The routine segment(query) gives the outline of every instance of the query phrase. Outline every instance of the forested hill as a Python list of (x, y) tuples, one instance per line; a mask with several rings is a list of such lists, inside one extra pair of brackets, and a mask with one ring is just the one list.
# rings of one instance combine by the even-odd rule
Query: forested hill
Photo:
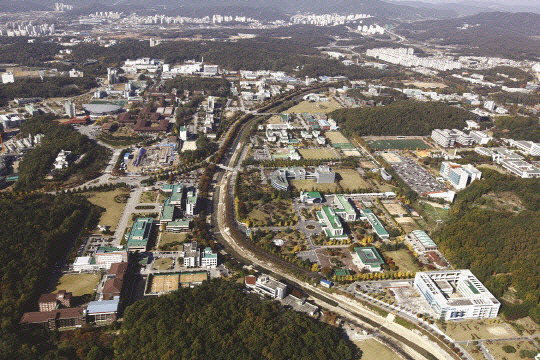
[(488, 288), (500, 301), (504, 293), (508, 299), (513, 297), (518, 299), (512, 303), (504, 303), (503, 312), (509, 319), (530, 315), (535, 321), (540, 322), (540, 268), (537, 263), (540, 258), (540, 179), (524, 179), (500, 174), (492, 170), (483, 169), (483, 179), (472, 184), (466, 189), (459, 193), (456, 204), (452, 208), (450, 218), (435, 235), (435, 240), (447, 258), (458, 268), (469, 268)]
[(2, 219), (0, 223), (0, 275), (2, 273), (0, 297), (0, 359), (33, 359), (42, 358), (43, 352), (50, 349), (49, 336), (46, 332), (21, 329), (18, 324), (24, 311), (37, 311), (37, 299), (47, 288), (54, 265), (57, 261), (62, 263), (81, 230), (93, 229), (97, 224), (102, 210), (80, 196), (66, 195), (53, 196), (49, 195), (29, 195), (21, 196), (3, 193), (0, 197), (0, 215)]
[(347, 135), (370, 136), (399, 136), (430, 135), (433, 129), (442, 128), (464, 128), (466, 120), (470, 119), (472, 115), (468, 111), (439, 102), (433, 102), (399, 101), (386, 106), (364, 108), (340, 109), (330, 113), (329, 117), (333, 118)]
[(342, 360), (359, 358), (354, 345), (343, 337), (338, 329), (313, 319), (304, 314), (285, 309), (276, 303), (261, 300), (254, 296), (246, 296), (237, 283), (220, 280), (211, 280), (193, 289), (183, 288), (171, 294), (137, 302), (127, 309), (124, 318), (121, 334), (115, 342), (115, 349), (118, 359), (157, 359), (161, 358), (178, 359), (298, 359)]

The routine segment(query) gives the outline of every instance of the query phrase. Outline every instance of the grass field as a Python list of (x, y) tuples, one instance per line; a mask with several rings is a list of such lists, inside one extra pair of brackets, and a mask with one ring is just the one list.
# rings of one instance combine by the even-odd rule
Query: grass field
[(411, 255), (409, 255), (405, 249), (401, 249), (397, 251), (387, 251), (383, 253), (385, 258), (391, 257), (395, 263), (399, 267), (399, 271), (404, 272), (410, 271), (411, 272), (415, 272), (419, 270), (418, 266), (414, 265)]
[(94, 293), (94, 289), (97, 285), (101, 277), (97, 274), (68, 274), (62, 276), (59, 280), (55, 290), (55, 292), (59, 290), (65, 290), (68, 292), (72, 292), (74, 296), (80, 296)]
[(422, 140), (418, 139), (396, 139), (394, 140), (369, 140), (367, 141), (370, 147), (375, 150), (400, 149), (409, 149), (413, 150), (418, 149), (430, 149), (431, 147)]
[(362, 353), (362, 359), (366, 359), (397, 360), (401, 359), (398, 355), (394, 353), (391, 349), (374, 339), (369, 339), (362, 341), (355, 341), (354, 343), (361, 349)]
[(326, 133), (325, 131), (325, 136), (333, 143), (348, 143), (350, 142), (341, 132), (337, 131), (335, 132), (327, 131)]
[(299, 149), (299, 152), (303, 158), (308, 160), (315, 159), (334, 159), (338, 158), (334, 152), (332, 150), (322, 148), (324, 149)]
[(337, 183), (327, 184), (317, 184), (315, 180), (291, 180), (290, 182), (292, 186), (294, 186), (297, 190), (302, 191), (313, 191), (311, 190), (318, 191), (325, 193), (334, 193), (337, 189)]
[(328, 113), (340, 108), (342, 107), (332, 98), (330, 102), (315, 102), (303, 101), (297, 105), (284, 112), (286, 113), (294, 113), (298, 114), (305, 113)]
[(173, 259), (171, 258), (160, 258), (154, 261), (154, 269), (159, 270), (169, 270), (173, 263)]
[[(496, 359), (518, 360), (525, 359), (520, 356), (520, 350), (526, 350), (533, 351), (538, 354), (538, 350), (529, 342), (521, 340), (522, 341), (517, 341), (499, 342), (488, 344), (490, 343), (485, 343), (485, 347), (488, 349), (492, 356)], [(506, 353), (502, 347), (506, 345), (510, 345), (516, 349), (516, 353)]]
[(456, 322), (448, 322), (447, 327), (446, 334), (455, 340), (460, 341), (468, 340), (491, 339), (509, 338), (517, 335), (514, 332), (510, 330), (510, 325), (506, 324), (501, 319), (487, 319), (485, 320), (472, 320)]
[(158, 197), (156, 192), (151, 191), (147, 191), (142, 193), (139, 200), (139, 203), (156, 203), (157, 197)]
[(129, 191), (121, 189), (115, 189), (114, 191), (100, 192), (91, 192), (87, 193), (89, 201), (94, 204), (102, 207), (106, 209), (106, 210), (102, 215), (99, 222), (100, 225), (106, 225), (110, 226), (111, 230), (115, 229), (120, 219), (123, 210), (125, 206), (125, 203), (119, 203), (114, 200), (117, 195), (129, 194)]
[(341, 169), (335, 170), (337, 175), (338, 173), (341, 178), (339, 181), (339, 183), (343, 189), (347, 189), (351, 190), (361, 188), (370, 188), (369, 184), (368, 184), (356, 170), (352, 169)]
[(166, 244), (178, 241), (179, 242), (185, 242), (189, 233), (188, 232), (182, 233), (172, 233), (162, 232), (161, 237), (159, 245), (160, 248)]

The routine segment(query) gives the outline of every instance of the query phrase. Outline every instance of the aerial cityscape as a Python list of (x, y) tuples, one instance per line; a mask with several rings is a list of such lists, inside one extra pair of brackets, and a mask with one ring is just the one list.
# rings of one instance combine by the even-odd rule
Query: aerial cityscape
[(540, 1), (354, 0), (314, 1), (206, 0), (33, 1), (0, 0), (0, 229), (1, 304), (0, 359), (227, 359), (540, 360)]

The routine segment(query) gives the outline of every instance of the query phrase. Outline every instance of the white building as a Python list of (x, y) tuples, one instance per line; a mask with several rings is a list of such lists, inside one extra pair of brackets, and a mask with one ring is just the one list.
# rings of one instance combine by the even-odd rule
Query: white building
[(53, 163), (54, 169), (59, 170), (66, 169), (69, 165), (69, 161), (68, 159), (71, 154), (71, 151), (67, 151), (61, 150), (55, 160), (54, 165)]
[(483, 131), (476, 130), (472, 130), (469, 135), (473, 140), (476, 143), (480, 145), (486, 145), (489, 141), (493, 139), (493, 138), (488, 135), (487, 132)]
[(451, 270), (446, 271), (418, 272), (415, 277), (414, 286), (428, 302), (436, 314), (438, 318), (445, 320), (478, 319), (483, 318), (493, 318), (497, 316), (500, 307), (500, 303), (469, 270)]
[(260, 293), (271, 297), (277, 299), (282, 299), (286, 296), (287, 285), (279, 281), (268, 275), (263, 275), (258, 277), (255, 283), (254, 290)]
[(449, 181), (454, 188), (458, 190), (461, 190), (474, 181), (481, 178), (482, 174), (483, 173), (470, 164), (464, 165), (460, 165), (456, 163), (448, 162), (445, 161), (441, 164), (440, 173), (443, 178)]
[(420, 253), (439, 250), (434, 241), (422, 230), (415, 230), (408, 235), (407, 240), (411, 244), (413, 248), (416, 253)]
[(15, 81), (14, 75), (12, 72), (2, 73), (2, 83), (5, 84), (10, 83), (14, 83)]
[(76, 110), (75, 103), (74, 103), (71, 101), (67, 101), (65, 104), (65, 109), (66, 115), (70, 118), (74, 118), (76, 115)]
[(436, 129), (432, 131), (431, 138), (442, 147), (453, 147), (455, 144), (456, 137), (454, 135), (451, 130), (445, 129)]
[(517, 147), (519, 150), (528, 155), (535, 156), (540, 156), (540, 143), (535, 143), (531, 141), (516, 141), (512, 140), (510, 145)]
[(193, 241), (191, 242), (183, 245), (183, 250), (184, 266), (189, 267), (197, 267), (201, 266), (201, 256), (197, 241)]
[(202, 254), (201, 263), (202, 266), (207, 266), (205, 267), (213, 268), (217, 267), (218, 264), (217, 253), (214, 253), (210, 247), (206, 247), (208, 248), (205, 248)]

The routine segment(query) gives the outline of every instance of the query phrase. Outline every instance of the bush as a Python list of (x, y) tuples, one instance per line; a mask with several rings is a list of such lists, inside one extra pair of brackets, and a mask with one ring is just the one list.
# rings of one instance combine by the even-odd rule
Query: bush
[(506, 345), (502, 347), (503, 351), (506, 353), (515, 353), (517, 351), (513, 346), (509, 345)]

